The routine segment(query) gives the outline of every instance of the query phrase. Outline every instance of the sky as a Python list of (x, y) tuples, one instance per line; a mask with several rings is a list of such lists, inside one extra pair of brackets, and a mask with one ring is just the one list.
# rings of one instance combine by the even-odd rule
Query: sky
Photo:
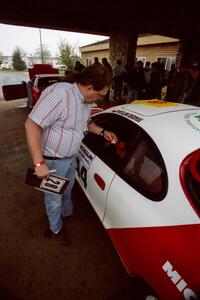
[[(28, 54), (26, 55), (34, 54), (36, 50), (40, 47), (40, 36), (39, 29), (37, 28), (20, 26), (8, 25), (0, 23), (0, 52), (2, 52), (4, 56), (12, 55), (13, 51), (16, 47), (20, 47), (24, 51)], [(69, 44), (77, 49), (82, 46), (104, 40), (108, 38), (108, 36), (93, 35), (89, 34), (71, 32), (54, 30), (46, 29), (41, 29), (42, 44), (46, 45), (48, 50), (51, 52), (52, 56), (56, 56), (58, 52), (58, 46), (61, 40), (68, 42)]]

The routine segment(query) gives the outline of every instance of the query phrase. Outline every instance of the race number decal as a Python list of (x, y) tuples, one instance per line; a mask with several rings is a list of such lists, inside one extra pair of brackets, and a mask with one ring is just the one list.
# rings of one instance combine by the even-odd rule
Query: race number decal
[(77, 155), (76, 161), (77, 163), (76, 168), (77, 174), (80, 179), (83, 183), (85, 188), (87, 188), (87, 172), (90, 166), (90, 165), (94, 158), (95, 157), (85, 145), (81, 144), (80, 148)]
[(78, 177), (82, 180), (83, 183), (85, 188), (87, 188), (87, 170), (84, 165), (81, 165), (81, 163), (78, 157), (76, 159), (77, 166), (76, 164), (76, 169)]

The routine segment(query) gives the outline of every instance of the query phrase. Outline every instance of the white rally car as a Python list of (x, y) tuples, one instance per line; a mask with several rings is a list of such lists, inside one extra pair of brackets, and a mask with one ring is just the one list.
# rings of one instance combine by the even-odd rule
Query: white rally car
[(129, 104), (114, 107), (93, 116), (93, 120), (102, 127), (115, 132), (119, 140), (116, 144), (110, 144), (103, 137), (88, 133), (85, 137), (78, 153), (76, 177), (109, 235), (127, 271), (131, 275), (136, 274), (145, 280), (152, 289), (157, 297), (162, 300), (199, 299), (200, 295), (200, 145), (200, 108), (192, 106), (157, 100), (139, 100)]

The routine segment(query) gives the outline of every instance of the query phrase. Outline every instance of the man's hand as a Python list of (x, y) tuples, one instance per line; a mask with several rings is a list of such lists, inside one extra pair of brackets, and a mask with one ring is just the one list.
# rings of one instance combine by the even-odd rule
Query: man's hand
[(88, 131), (94, 133), (98, 135), (103, 135), (105, 139), (109, 141), (111, 143), (117, 143), (118, 141), (118, 139), (115, 133), (107, 130), (99, 126), (92, 121), (89, 125), (88, 127)]
[(111, 131), (105, 130), (104, 129), (103, 135), (105, 139), (109, 141), (109, 142), (114, 144), (118, 142), (118, 139), (115, 133)]
[(45, 163), (41, 165), (40, 166), (35, 168), (35, 173), (37, 177), (41, 179), (46, 178), (50, 175), (50, 172), (48, 167)]

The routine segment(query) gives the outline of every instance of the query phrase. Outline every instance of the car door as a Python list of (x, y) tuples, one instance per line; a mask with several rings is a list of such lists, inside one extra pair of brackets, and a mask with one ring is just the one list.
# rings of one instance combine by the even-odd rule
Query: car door
[(27, 97), (27, 92), (26, 83), (24, 82), (25, 83), (13, 84), (4, 84), (2, 87), (3, 94), (6, 101), (15, 100), (25, 98)]
[[(103, 220), (105, 209), (107, 196), (110, 185), (116, 173), (106, 165), (99, 157), (95, 155), (94, 151), (92, 151), (83, 143), (80, 148), (77, 157), (77, 168), (76, 168), (78, 180), (80, 184), (88, 198), (95, 211), (99, 217), (101, 221)], [(94, 138), (90, 136), (89, 139), (91, 140)]]
[[(103, 220), (105, 212), (108, 193), (113, 180), (120, 169), (126, 153), (125, 147), (128, 145), (127, 136), (131, 136), (126, 133), (127, 129), (127, 122), (131, 122), (120, 116), (110, 113), (102, 113), (91, 118), (95, 121), (95, 123), (104, 128), (112, 131), (116, 134), (119, 140), (115, 145), (107, 141), (103, 136), (99, 136), (91, 133), (86, 134), (77, 156), (77, 177), (80, 184), (100, 219)], [(132, 135), (136, 136), (133, 130)]]

